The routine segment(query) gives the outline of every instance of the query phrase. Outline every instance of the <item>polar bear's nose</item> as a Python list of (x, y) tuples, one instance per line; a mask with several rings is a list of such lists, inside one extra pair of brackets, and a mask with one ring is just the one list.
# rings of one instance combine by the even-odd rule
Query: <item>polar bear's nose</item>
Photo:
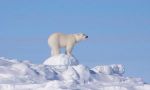
[(88, 36), (84, 37), (87, 38), (88, 38)]

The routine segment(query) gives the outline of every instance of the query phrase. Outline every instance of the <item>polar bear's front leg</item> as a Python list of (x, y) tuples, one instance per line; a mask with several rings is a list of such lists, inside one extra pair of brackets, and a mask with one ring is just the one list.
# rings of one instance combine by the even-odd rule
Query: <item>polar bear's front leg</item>
[(68, 45), (66, 48), (66, 52), (65, 53), (70, 56), (72, 56), (72, 52), (73, 46)]

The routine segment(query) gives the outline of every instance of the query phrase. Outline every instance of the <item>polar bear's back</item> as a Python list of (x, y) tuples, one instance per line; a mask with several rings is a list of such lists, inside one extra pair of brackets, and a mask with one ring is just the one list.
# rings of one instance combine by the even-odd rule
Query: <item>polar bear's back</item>
[(65, 47), (67, 40), (68, 42), (68, 36), (70, 36), (62, 33), (53, 33), (53, 34), (49, 36), (48, 40), (48, 44), (51, 46), (55, 46), (59, 45), (59, 47)]

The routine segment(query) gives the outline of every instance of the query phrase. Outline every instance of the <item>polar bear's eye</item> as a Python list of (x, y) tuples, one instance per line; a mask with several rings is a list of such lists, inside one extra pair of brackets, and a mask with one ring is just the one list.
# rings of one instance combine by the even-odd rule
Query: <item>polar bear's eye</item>
[(81, 33), (78, 35), (82, 36), (84, 34)]

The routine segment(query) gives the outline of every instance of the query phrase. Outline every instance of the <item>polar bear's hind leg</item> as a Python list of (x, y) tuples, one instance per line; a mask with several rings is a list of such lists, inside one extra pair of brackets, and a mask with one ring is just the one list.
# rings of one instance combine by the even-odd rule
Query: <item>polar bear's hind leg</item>
[(60, 51), (58, 47), (54, 47), (53, 49), (52, 47), (51, 54), (53, 56), (61, 54), (60, 53)]

